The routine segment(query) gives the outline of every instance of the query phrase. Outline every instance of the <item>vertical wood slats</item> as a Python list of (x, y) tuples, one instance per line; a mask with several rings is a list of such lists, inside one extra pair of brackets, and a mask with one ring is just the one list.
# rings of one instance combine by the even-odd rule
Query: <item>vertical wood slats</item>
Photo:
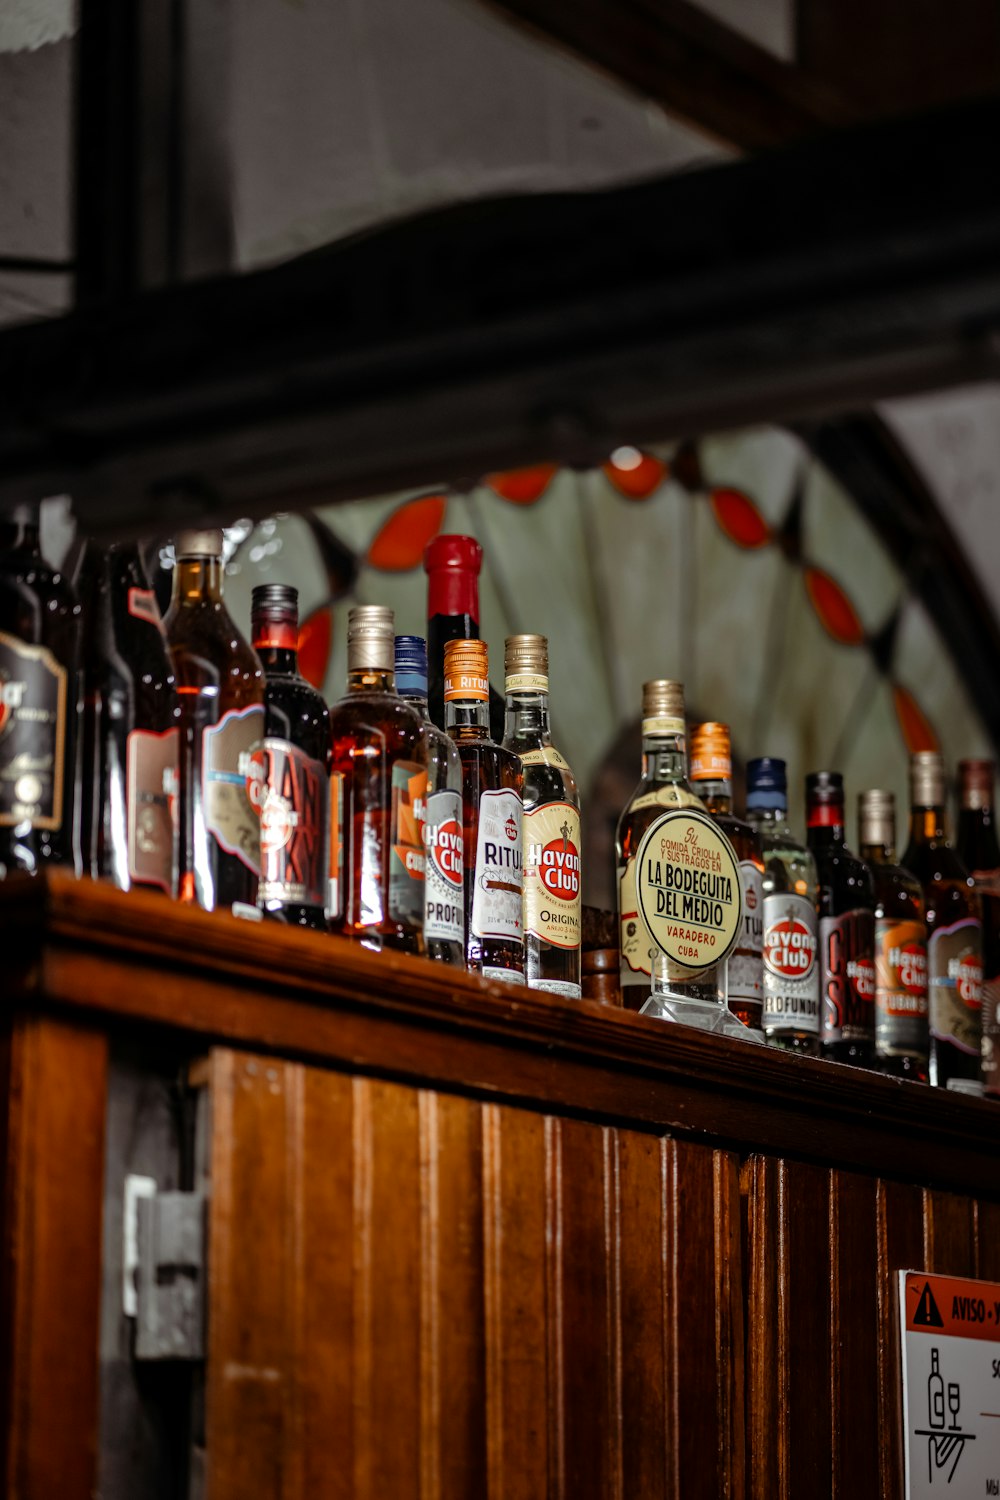
[(316, 1497), (523, 1500), (663, 1500), (743, 1494), (743, 1348), (739, 1187), (736, 1160), (727, 1153), (627, 1131), (221, 1051), (211, 1065), (214, 1122), (209, 1257), (211, 1281), (206, 1406), (206, 1445), (210, 1500), (312, 1500)]

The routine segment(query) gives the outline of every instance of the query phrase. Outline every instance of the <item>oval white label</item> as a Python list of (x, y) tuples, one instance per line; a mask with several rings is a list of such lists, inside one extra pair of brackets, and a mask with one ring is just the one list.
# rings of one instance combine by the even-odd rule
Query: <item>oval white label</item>
[(739, 861), (733, 846), (708, 815), (690, 807), (667, 811), (647, 828), (636, 854), (636, 888), (639, 910), (658, 947), (671, 961), (692, 971), (711, 967), (729, 954), (740, 934), (743, 912)]

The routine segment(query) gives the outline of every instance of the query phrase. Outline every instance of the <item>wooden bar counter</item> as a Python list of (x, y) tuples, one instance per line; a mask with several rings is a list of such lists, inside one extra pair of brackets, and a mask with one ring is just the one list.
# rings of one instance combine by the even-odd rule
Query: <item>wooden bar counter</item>
[[(215, 916), (55, 874), (0, 885), (3, 955), (3, 1431), (7, 1494), (23, 1500), (159, 1500), (186, 1494), (211, 1500), (395, 1500), (695, 1497), (901, 1497), (895, 1270), (913, 1267), (1000, 1278), (1000, 1113), (990, 1104), (688, 1031), (604, 1007), (481, 982), (430, 963), (368, 951), (314, 934)], [(133, 1323), (122, 1311), (124, 1184), (133, 1173), (207, 1198), (205, 1359), (135, 1362)]]

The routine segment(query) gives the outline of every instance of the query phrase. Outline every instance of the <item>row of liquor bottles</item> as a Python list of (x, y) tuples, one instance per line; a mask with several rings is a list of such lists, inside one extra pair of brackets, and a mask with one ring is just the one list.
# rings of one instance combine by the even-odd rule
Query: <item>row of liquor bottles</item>
[(297, 592), (279, 583), (254, 589), (251, 644), (242, 637), (223, 603), (222, 533), (184, 532), (177, 539), (172, 601), (162, 624), (135, 545), (87, 550), (76, 596), (40, 557), (35, 516), (15, 522), (0, 560), (0, 855), (4, 870), (34, 870), (46, 859), (60, 860), (123, 887), (155, 887), (190, 903), (339, 932), (375, 948), (394, 947), (571, 996), (580, 995), (581, 910), (579, 797), (573, 775), (549, 738), (546, 640), (538, 635), (508, 638), (504, 741), (491, 740), (486, 647), (474, 636), (479, 548), (470, 538), (439, 538), (427, 561), (444, 599), (431, 597), (431, 629), (443, 633), (442, 729), (428, 717), (427, 649), (421, 636), (395, 636), (392, 610), (358, 605), (349, 617), (347, 694), (331, 709), (297, 671)]
[[(701, 1002), (703, 1026), (747, 1037), (760, 1033), (775, 1045), (966, 1091), (1000, 1094), (1000, 852), (993, 820), (993, 762), (964, 760), (960, 767), (960, 818), (957, 849), (949, 842), (945, 826), (945, 769), (940, 755), (926, 751), (910, 757), (911, 810), (907, 848), (897, 863), (894, 797), (889, 791), (863, 791), (858, 807), (859, 858), (847, 846), (844, 789), (840, 774), (822, 770), (806, 777), (807, 833), (802, 843), (788, 825), (785, 762), (767, 757), (749, 761), (745, 819), (733, 814), (729, 729), (713, 722), (694, 727), (688, 767), (682, 685), (663, 679), (644, 685), (642, 778), (619, 823), (617, 842), (623, 1003), (651, 1014), (696, 1020)], [(727, 927), (733, 931), (728, 959), (713, 962), (713, 947)], [(721, 852), (696, 831), (708, 819), (721, 835)]]

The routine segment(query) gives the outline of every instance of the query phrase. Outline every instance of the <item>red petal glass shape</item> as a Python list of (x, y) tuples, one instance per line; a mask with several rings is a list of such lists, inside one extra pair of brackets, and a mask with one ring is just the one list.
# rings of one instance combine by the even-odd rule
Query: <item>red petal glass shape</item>
[(443, 523), (447, 501), (444, 495), (431, 495), (408, 501), (393, 512), (373, 539), (367, 554), (368, 564), (383, 571), (396, 572), (406, 571), (418, 565), (422, 560), (426, 545), (437, 535)]
[(940, 744), (937, 733), (909, 690), (896, 683), (893, 687), (894, 706), (907, 750), (911, 754), (923, 751), (940, 751)]
[(520, 469), (487, 475), (485, 482), (497, 494), (512, 504), (523, 505), (532, 505), (542, 497), (558, 470), (558, 464), (542, 464)]
[(753, 500), (743, 492), (729, 488), (716, 488), (710, 492), (710, 503), (717, 523), (726, 536), (736, 544), (746, 549), (757, 549), (767, 544), (771, 539), (770, 528)]
[(629, 463), (615, 462), (616, 454), (603, 467), (603, 473), (616, 490), (626, 499), (640, 501), (648, 499), (664, 480), (668, 471), (666, 463), (650, 455), (633, 450), (624, 450), (634, 452), (635, 456)]
[(323, 691), (333, 640), (333, 608), (328, 603), (314, 611), (300, 624), (298, 643), (298, 665), (303, 676), (316, 690)]
[(865, 632), (853, 605), (840, 585), (829, 574), (818, 568), (808, 566), (805, 570), (806, 588), (819, 620), (828, 633), (839, 643), (847, 645), (861, 645), (865, 639)]

